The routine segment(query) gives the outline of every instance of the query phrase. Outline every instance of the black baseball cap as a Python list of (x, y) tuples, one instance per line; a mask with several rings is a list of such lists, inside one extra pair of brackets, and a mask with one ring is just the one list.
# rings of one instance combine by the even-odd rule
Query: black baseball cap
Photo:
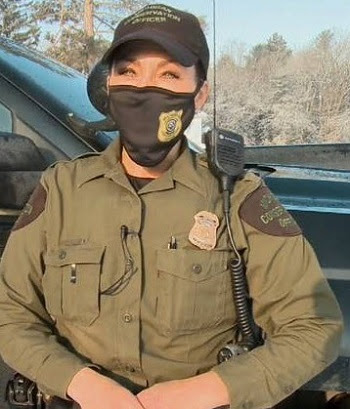
[(102, 62), (109, 62), (114, 55), (117, 48), (127, 42), (135, 40), (149, 40), (154, 42), (164, 49), (177, 61), (185, 66), (191, 66), (199, 62), (206, 77), (209, 63), (209, 51), (206, 39), (198, 19), (193, 14), (179, 10), (169, 6), (160, 4), (146, 6), (134, 14), (122, 20), (115, 29), (114, 38), (110, 47), (102, 58)]

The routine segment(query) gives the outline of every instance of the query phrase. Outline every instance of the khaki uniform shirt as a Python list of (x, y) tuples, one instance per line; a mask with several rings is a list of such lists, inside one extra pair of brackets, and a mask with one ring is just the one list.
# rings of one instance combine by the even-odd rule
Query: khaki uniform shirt
[[(1, 265), (0, 304), (0, 354), (9, 365), (37, 382), (45, 392), (65, 397), (67, 388), (73, 376), (83, 367), (95, 364), (122, 383), (146, 387), (158, 382), (186, 378), (213, 369), (227, 385), (231, 399), (231, 409), (264, 408), (274, 405), (323, 369), (336, 358), (342, 328), (341, 315), (334, 296), (321, 272), (313, 251), (290, 215), (284, 210), (257, 176), (248, 172), (237, 182), (232, 199), (231, 223), (236, 244), (244, 256), (256, 321), (266, 333), (266, 344), (221, 365), (217, 364), (217, 352), (234, 338), (237, 328), (228, 261), (232, 255), (223, 217), (222, 202), (217, 180), (212, 176), (205, 161), (191, 153), (187, 147), (169, 170), (136, 193), (126, 176), (119, 160), (120, 143), (114, 142), (104, 153), (57, 164), (43, 174), (41, 182), (17, 222), (8, 242)], [(219, 221), (214, 250), (203, 250), (190, 242), (188, 236), (195, 223), (194, 215), (204, 210), (218, 216)], [(172, 236), (176, 239), (177, 249), (169, 249), (168, 245)]]

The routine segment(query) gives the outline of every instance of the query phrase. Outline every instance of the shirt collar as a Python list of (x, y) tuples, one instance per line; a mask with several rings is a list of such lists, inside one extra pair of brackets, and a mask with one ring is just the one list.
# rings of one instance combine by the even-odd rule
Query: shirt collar
[(189, 147), (186, 138), (182, 145), (180, 155), (169, 169), (160, 177), (148, 184), (138, 192), (140, 195), (157, 191), (172, 189), (175, 187), (174, 181), (175, 181), (195, 191), (205, 197), (206, 196), (206, 192), (203, 181), (198, 170), (198, 163), (195, 152), (191, 151)]
[(204, 181), (198, 169), (199, 166), (196, 153), (190, 150), (188, 145), (187, 140), (185, 140), (182, 153), (180, 155), (173, 165), (169, 170), (171, 173), (174, 180), (186, 186), (204, 196), (206, 191), (204, 185)]
[[(158, 190), (164, 190), (174, 188), (174, 180), (205, 196), (205, 190), (203, 185), (203, 181), (197, 169), (199, 165), (194, 152), (189, 149), (187, 140), (185, 140), (180, 155), (169, 170), (165, 172), (162, 176), (152, 182), (139, 191), (140, 194)], [(87, 182), (102, 176), (110, 178), (125, 173), (120, 161), (121, 155), (121, 148), (120, 139), (116, 138), (102, 153), (97, 156), (94, 161), (82, 161), (82, 167), (77, 179), (78, 188)]]

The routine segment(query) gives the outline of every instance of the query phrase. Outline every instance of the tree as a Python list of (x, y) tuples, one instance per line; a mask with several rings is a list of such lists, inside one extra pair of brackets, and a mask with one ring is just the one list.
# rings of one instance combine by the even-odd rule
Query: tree
[(277, 33), (274, 33), (268, 40), (266, 44), (266, 48), (268, 52), (276, 54), (286, 55), (290, 55), (291, 51), (288, 47), (284, 37)]
[(318, 35), (317, 36), (315, 40), (315, 46), (316, 50), (322, 53), (322, 54), (330, 52), (333, 45), (335, 37), (334, 33), (330, 30), (324, 30)]
[(264, 44), (260, 43), (260, 44), (255, 45), (251, 50), (248, 56), (247, 57), (247, 65), (251, 65), (255, 64), (261, 60), (266, 54), (267, 53), (267, 49), (266, 44)]
[(36, 26), (36, 21), (33, 15), (33, 1), (15, 0), (8, 1), (6, 0), (0, 0), (0, 35), (26, 45), (29, 46), (34, 46), (38, 44), (40, 35), (40, 29)]
[(114, 29), (121, 18), (125, 17), (129, 13), (134, 12), (148, 3), (146, 0), (107, 0), (103, 1), (97, 0), (35, 0), (35, 7), (38, 20), (50, 24), (50, 28), (46, 35), (47, 47), (46, 51), (48, 55), (84, 73), (88, 73), (107, 48)]
[(264, 63), (273, 64), (280, 64), (285, 62), (287, 58), (291, 55), (292, 51), (288, 47), (286, 40), (281, 35), (277, 33), (273, 33), (266, 43), (262, 43), (258, 44), (252, 48), (247, 58), (247, 66), (253, 66), (259, 64), (260, 62)]

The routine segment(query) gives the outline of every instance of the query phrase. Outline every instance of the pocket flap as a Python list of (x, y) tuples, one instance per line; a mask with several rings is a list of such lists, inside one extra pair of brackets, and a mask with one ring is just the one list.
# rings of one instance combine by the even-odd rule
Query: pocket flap
[(227, 270), (227, 253), (219, 251), (193, 250), (178, 249), (174, 250), (160, 249), (157, 252), (157, 269), (164, 272), (187, 280), (196, 281), (202, 281), (219, 274)]
[(45, 261), (46, 265), (57, 266), (57, 267), (72, 264), (99, 264), (101, 261), (105, 248), (106, 247), (100, 246), (93, 247), (89, 246), (72, 246), (68, 247), (63, 247), (48, 252), (46, 256)]

